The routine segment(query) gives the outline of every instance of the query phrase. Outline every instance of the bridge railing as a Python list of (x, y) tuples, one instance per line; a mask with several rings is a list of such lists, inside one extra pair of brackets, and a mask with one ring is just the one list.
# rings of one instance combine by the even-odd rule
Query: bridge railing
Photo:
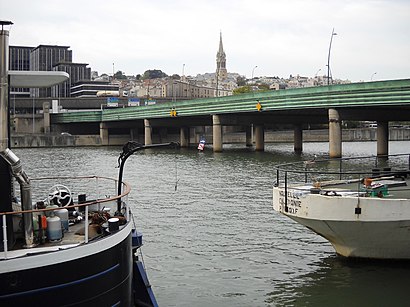
[(268, 111), (309, 108), (344, 107), (371, 105), (385, 106), (389, 105), (410, 104), (410, 78), (401, 80), (395, 80), (325, 86), (252, 93), (239, 95), (190, 100), (163, 103), (154, 105), (113, 109), (109, 109), (100, 111), (74, 112), (52, 115), (52, 123), (89, 122), (94, 122), (128, 120), (170, 117), (170, 110), (176, 110), (176, 116), (198, 116), (203, 115), (258, 112), (256, 106), (259, 101), (262, 111)]

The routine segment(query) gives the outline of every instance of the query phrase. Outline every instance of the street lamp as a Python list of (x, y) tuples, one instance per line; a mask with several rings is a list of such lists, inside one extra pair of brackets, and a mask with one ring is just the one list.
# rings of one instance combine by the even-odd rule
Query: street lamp
[(321, 70), (320, 68), (316, 73), (315, 75), (315, 79), (316, 78), (318, 74)]
[(250, 79), (253, 79), (254, 75), (254, 70), (259, 66), (256, 65), (252, 70), (252, 78)]
[(328, 86), (330, 82), (330, 56), (332, 41), (334, 35), (336, 35), (338, 34), (334, 32), (334, 28), (333, 27), (332, 31), (329, 47), (328, 57), (327, 68), (327, 82)]
[(378, 73), (376, 72), (374, 72), (371, 77), (371, 81), (373, 81), (373, 77)]

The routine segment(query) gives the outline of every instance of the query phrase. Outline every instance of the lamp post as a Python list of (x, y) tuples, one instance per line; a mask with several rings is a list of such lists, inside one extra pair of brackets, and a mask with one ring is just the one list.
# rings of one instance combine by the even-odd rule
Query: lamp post
[(334, 35), (336, 35), (338, 34), (334, 32), (334, 28), (333, 27), (332, 31), (329, 47), (328, 57), (327, 68), (327, 83), (329, 86), (330, 82), (330, 56), (332, 41)]
[(256, 65), (252, 70), (252, 78), (250, 79), (253, 79), (254, 75), (254, 70), (259, 66)]
[(376, 72), (374, 72), (371, 77), (371, 81), (373, 81), (373, 77), (378, 73)]

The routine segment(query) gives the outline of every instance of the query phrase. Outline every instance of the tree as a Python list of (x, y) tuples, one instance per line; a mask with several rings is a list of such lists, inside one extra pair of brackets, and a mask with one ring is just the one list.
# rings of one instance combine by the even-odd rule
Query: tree
[(126, 75), (125, 74), (124, 75), (122, 71), (117, 71), (114, 75), (114, 79), (118, 79), (116, 80), (123, 79), (127, 79)]
[(160, 70), (159, 70), (153, 69), (155, 70), (149, 70), (145, 71), (142, 77), (142, 79), (151, 79), (162, 78), (167, 77), (167, 74), (166, 74)]
[(246, 84), (246, 78), (242, 76), (238, 76), (236, 80), (237, 84), (239, 87), (247, 85)]
[(233, 95), (244, 94), (244, 93), (248, 93), (252, 92), (252, 90), (251, 86), (241, 86), (243, 87), (239, 87), (233, 90)]
[(270, 89), (269, 85), (265, 84), (259, 84), (258, 87), (258, 92), (267, 91), (271, 90)]

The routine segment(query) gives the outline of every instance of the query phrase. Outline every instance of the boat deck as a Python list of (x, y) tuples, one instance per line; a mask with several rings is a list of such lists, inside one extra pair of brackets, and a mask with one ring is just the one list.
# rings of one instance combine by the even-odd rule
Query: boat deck
[(389, 177), (373, 178), (371, 185), (366, 187), (360, 180), (336, 180), (320, 182), (316, 182), (309, 185), (305, 184), (289, 184), (288, 188), (292, 190), (296, 190), (301, 193), (306, 193), (315, 192), (324, 195), (333, 196), (338, 195), (336, 196), (371, 197), (382, 197), (392, 199), (410, 199), (410, 177), (401, 177), (399, 178), (393, 176)]
[[(21, 238), (17, 238), (15, 243), (12, 249), (7, 251), (7, 257), (4, 253), (0, 253), (0, 260), (42, 253), (51, 252), (74, 247), (86, 243), (85, 236), (85, 219), (76, 223), (72, 222), (69, 223), (69, 228), (67, 231), (63, 231), (61, 240), (44, 240), (44, 242), (31, 248), (24, 248), (24, 240)], [(91, 224), (88, 228), (88, 242), (100, 239), (110, 234), (107, 229), (108, 225)], [(33, 234), (38, 237), (38, 229)]]

